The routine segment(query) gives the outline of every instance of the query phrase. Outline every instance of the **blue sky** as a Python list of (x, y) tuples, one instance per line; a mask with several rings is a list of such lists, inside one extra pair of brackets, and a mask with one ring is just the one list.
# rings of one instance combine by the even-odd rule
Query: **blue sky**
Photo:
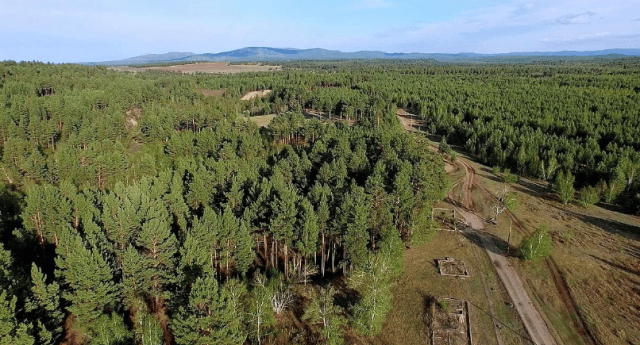
[(344, 51), (375, 50), (394, 52), (456, 53), (461, 52), (496, 53), (526, 51), (594, 50), (613, 48), (640, 48), (640, 1), (636, 0), (422, 0), (358, 0), (292, 1), (288, 0), (238, 1), (179, 1), (65, 0), (0, 0), (0, 60), (31, 60), (58, 62), (106, 61), (153, 53), (179, 52), (213, 53), (251, 46), (336, 49)]

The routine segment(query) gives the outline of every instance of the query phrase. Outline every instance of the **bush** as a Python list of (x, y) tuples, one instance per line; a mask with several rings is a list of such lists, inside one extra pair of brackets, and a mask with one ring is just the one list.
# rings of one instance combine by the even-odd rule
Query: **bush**
[(505, 169), (503, 173), (502, 178), (503, 182), (510, 184), (513, 184), (518, 182), (519, 180), (519, 176), (516, 174), (511, 174), (510, 169)]
[(559, 194), (561, 202), (566, 205), (574, 199), (575, 190), (573, 186), (575, 181), (575, 177), (569, 172), (566, 172), (566, 176), (562, 170), (557, 174), (554, 185), (555, 191)]
[(552, 248), (552, 240), (549, 234), (548, 226), (542, 225), (530, 236), (524, 239), (523, 240), (520, 245), (519, 250), (520, 257), (524, 260), (537, 261), (541, 259), (545, 259), (550, 256)]
[(584, 208), (591, 206), (595, 204), (600, 200), (600, 196), (596, 187), (588, 186), (586, 186), (580, 190), (580, 195), (579, 202)]
[(491, 168), (493, 169), (491, 170), (493, 174), (497, 176), (500, 173), (501, 169), (499, 166), (495, 166)]

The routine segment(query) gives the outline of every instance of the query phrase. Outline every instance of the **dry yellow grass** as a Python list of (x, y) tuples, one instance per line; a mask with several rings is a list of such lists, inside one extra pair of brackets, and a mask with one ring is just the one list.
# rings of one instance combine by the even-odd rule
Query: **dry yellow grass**
[[(596, 206), (587, 209), (574, 205), (562, 205), (544, 185), (532, 180), (522, 179), (519, 183), (509, 187), (518, 194), (520, 206), (514, 213), (527, 232), (531, 232), (544, 223), (548, 225), (553, 239), (554, 248), (552, 256), (567, 284), (571, 297), (582, 314), (589, 331), (603, 344), (640, 344), (640, 219), (634, 216), (618, 213)], [(518, 266), (529, 292), (546, 316), (548, 322), (564, 344), (583, 344), (587, 335), (580, 336), (580, 331), (575, 325), (580, 323), (579, 315), (567, 312), (566, 301), (561, 299), (550, 272), (544, 263), (523, 262), (514, 258), (513, 263)], [(504, 184), (496, 180), (486, 167), (476, 164), (480, 185), (494, 192), (502, 189)], [(509, 219), (504, 215), (499, 218), (499, 225), (491, 230), (499, 237), (506, 241), (509, 233)], [(512, 233), (511, 242), (517, 245), (524, 236), (514, 229)], [(478, 200), (486, 200), (484, 196), (478, 196)]]
[[(430, 340), (430, 334), (428, 318), (428, 303), (432, 298), (445, 297), (456, 297), (470, 301), (470, 322), (474, 344), (497, 344), (496, 336), (489, 310), (489, 304), (480, 274), (484, 277), (493, 304), (495, 316), (501, 323), (500, 335), (505, 344), (527, 344), (523, 337), (527, 335), (515, 309), (508, 306), (510, 300), (485, 252), (461, 233), (438, 231), (430, 242), (420, 247), (415, 247), (405, 253), (405, 272), (398, 281), (394, 293), (394, 308), (387, 317), (379, 342), (386, 344), (427, 344)], [(464, 261), (471, 277), (467, 279), (443, 276), (438, 274), (435, 259), (448, 256)], [(436, 207), (452, 207), (448, 204), (441, 203)]]

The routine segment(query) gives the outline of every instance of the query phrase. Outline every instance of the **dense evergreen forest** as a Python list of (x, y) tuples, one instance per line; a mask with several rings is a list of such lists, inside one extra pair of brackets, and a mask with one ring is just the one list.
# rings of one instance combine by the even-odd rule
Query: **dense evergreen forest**
[[(307, 342), (341, 342), (345, 325), (367, 335), (379, 332), (390, 306), (393, 278), (401, 274), (404, 247), (428, 239), (430, 227), (427, 220), (432, 204), (442, 198), (447, 187), (442, 161), (425, 149), (425, 144), (402, 130), (394, 114), (386, 110), (383, 121), (364, 120), (352, 127), (342, 123), (306, 121), (300, 112), (288, 112), (274, 120), (272, 128), (261, 129), (241, 115), (256, 106), (238, 97), (257, 76), (227, 77), (190, 77), (171, 74), (125, 74), (97, 67), (27, 63), (2, 64), (2, 124), (1, 205), (0, 344), (30, 344), (85, 343), (96, 344), (224, 344), (261, 343), (273, 337), (278, 328), (274, 317), (295, 306), (304, 308), (304, 319), (313, 331), (304, 336)], [(341, 305), (333, 303), (337, 291), (327, 283), (338, 280), (351, 297)], [(228, 93), (219, 97), (205, 97), (200, 89), (213, 87), (222, 82)], [(296, 288), (303, 289), (309, 297), (303, 300)]]
[[(429, 152), (425, 137), (404, 132), (395, 114), (401, 107), (425, 119), (427, 132), (441, 135), (489, 164), (545, 180), (575, 175), (576, 186), (594, 189), (603, 202), (621, 204), (631, 212), (640, 212), (640, 184), (636, 174), (640, 163), (640, 60), (636, 58), (544, 59), (446, 64), (433, 61), (347, 61), (283, 63), (284, 71), (225, 75), (117, 72), (101, 67), (0, 62), (0, 344), (262, 344), (284, 339), (296, 343), (343, 343), (345, 331), (370, 336), (379, 333), (390, 306), (394, 279), (402, 273), (404, 248), (429, 240), (434, 225), (429, 220), (432, 205), (445, 197), (448, 185), (441, 158)], [(260, 128), (247, 117), (274, 113), (279, 115), (265, 128)], [(265, 89), (274, 90), (267, 97), (239, 100), (246, 92)], [(307, 324), (304, 332), (286, 328), (288, 317)], [(335, 121), (308, 120), (302, 113), (314, 110)]]

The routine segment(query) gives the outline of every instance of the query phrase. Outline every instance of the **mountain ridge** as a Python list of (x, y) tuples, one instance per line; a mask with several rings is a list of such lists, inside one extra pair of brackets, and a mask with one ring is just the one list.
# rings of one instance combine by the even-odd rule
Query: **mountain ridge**
[(345, 52), (320, 48), (300, 49), (294, 48), (246, 47), (238, 49), (216, 53), (207, 53), (197, 54), (190, 52), (171, 52), (163, 54), (148, 54), (119, 60), (83, 63), (89, 65), (97, 65), (116, 66), (174, 62), (178, 63), (191, 62), (230, 62), (245, 61), (249, 62), (264, 61), (309, 60), (369, 59), (432, 59), (443, 61), (466, 59), (477, 59), (497, 57), (519, 57), (530, 56), (551, 57), (549, 56), (567, 57), (571, 56), (578, 57), (617, 55), (630, 56), (640, 56), (640, 49), (623, 48), (588, 51), (525, 52), (519, 52), (487, 54), (469, 52), (453, 53), (406, 53), (375, 51), (365, 51)]

